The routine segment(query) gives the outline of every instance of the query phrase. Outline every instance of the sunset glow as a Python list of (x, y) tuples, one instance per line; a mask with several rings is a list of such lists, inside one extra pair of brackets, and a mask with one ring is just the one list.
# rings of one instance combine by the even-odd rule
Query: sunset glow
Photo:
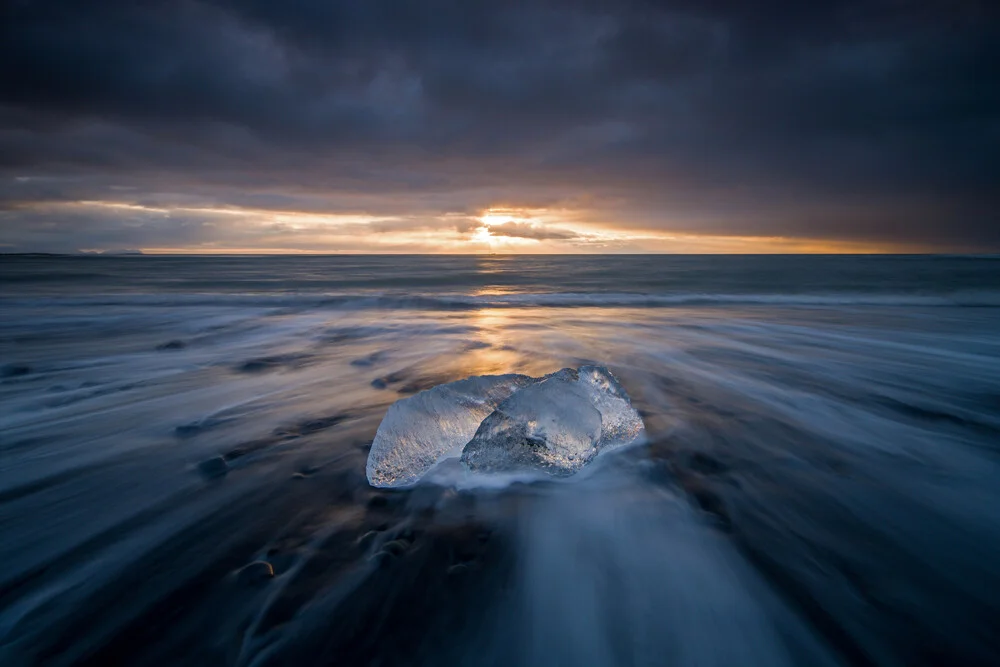
[[(695, 234), (651, 229), (624, 229), (594, 220), (588, 211), (563, 209), (489, 209), (470, 217), (457, 213), (438, 216), (375, 216), (362, 213), (322, 214), (307, 212), (228, 207), (180, 206), (158, 206), (122, 202), (89, 200), (42, 207), (51, 216), (89, 215), (95, 212), (140, 228), (153, 228), (171, 223), (184, 225), (193, 238), (185, 245), (159, 244), (136, 247), (149, 254), (250, 254), (271, 253), (307, 254), (384, 252), (389, 253), (421, 252), (450, 254), (479, 253), (650, 253), (842, 253), (919, 252), (924, 248), (917, 244), (895, 243), (872, 243), (805, 238)], [(101, 247), (82, 247), (87, 251), (102, 251)]]

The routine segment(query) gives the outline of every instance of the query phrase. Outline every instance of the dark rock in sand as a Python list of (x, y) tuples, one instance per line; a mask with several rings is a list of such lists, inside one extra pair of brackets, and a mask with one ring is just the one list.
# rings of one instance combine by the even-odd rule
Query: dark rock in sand
[(258, 359), (245, 362), (239, 367), (239, 371), (249, 373), (260, 372), (277, 366), (280, 362), (270, 359)]
[(398, 556), (402, 554), (410, 548), (410, 543), (405, 540), (397, 539), (398, 540), (393, 540), (383, 545), (382, 550), (395, 556)]
[(207, 431), (225, 425), (233, 419), (224, 417), (210, 416), (200, 420), (177, 426), (174, 430), (174, 435), (179, 438), (186, 438), (193, 437)]
[(30, 366), (23, 364), (8, 364), (0, 368), (0, 376), (5, 377), (18, 377), (27, 375), (32, 372)]
[(192, 423), (190, 424), (186, 424), (175, 427), (174, 432), (175, 436), (182, 438), (192, 437), (205, 429), (200, 423)]
[(373, 563), (380, 568), (384, 568), (391, 564), (394, 559), (394, 555), (392, 553), (382, 550), (380, 550), (369, 558), (369, 561)]
[(367, 504), (368, 508), (383, 508), (389, 505), (389, 501), (387, 497), (383, 495), (373, 495), (369, 500)]
[(371, 544), (378, 535), (378, 531), (372, 530), (359, 537), (357, 541), (357, 544), (361, 549), (366, 550)]
[(250, 563), (240, 569), (237, 573), (237, 581), (242, 584), (249, 585), (253, 585), (261, 583), (274, 577), (274, 571), (273, 567), (269, 562), (257, 560)]
[(392, 493), (386, 494), (373, 495), (369, 498), (366, 504), (369, 509), (380, 509), (398, 507), (407, 502), (410, 496), (404, 493)]
[(376, 352), (362, 358), (353, 360), (350, 363), (351, 366), (360, 367), (369, 367), (383, 360), (386, 356), (384, 352)]
[(292, 354), (285, 354), (251, 359), (246, 361), (237, 367), (238, 371), (244, 373), (256, 373), (285, 368), (295, 368), (303, 366), (309, 362), (310, 355), (298, 353)]
[(223, 457), (217, 456), (199, 463), (198, 468), (199, 472), (207, 478), (212, 479), (218, 478), (226, 475), (229, 470), (229, 465)]
[(719, 526), (727, 530), (731, 529), (732, 523), (724, 502), (718, 494), (711, 490), (703, 486), (692, 486), (688, 491), (700, 509), (710, 515), (718, 522)]
[(719, 474), (726, 471), (728, 467), (716, 458), (702, 452), (695, 452), (690, 457), (688, 461), (688, 467), (692, 470), (699, 473), (708, 475)]
[(187, 344), (183, 341), (179, 340), (172, 340), (161, 344), (156, 347), (157, 350), (178, 350), (186, 348)]
[(306, 420), (290, 427), (276, 429), (274, 433), (277, 435), (306, 435), (318, 432), (335, 426), (346, 420), (351, 415), (345, 414), (335, 414), (333, 415)]

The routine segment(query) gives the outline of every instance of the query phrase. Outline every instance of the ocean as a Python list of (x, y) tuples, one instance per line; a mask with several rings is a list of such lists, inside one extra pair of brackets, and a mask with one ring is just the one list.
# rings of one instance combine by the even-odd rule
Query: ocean
[[(372, 665), (971, 666), (1000, 664), (1000, 258), (947, 256), (0, 256), (0, 665)], [(469, 376), (520, 373), (536, 376), (590, 364), (606, 367), (620, 380), (646, 425), (644, 441), (608, 454), (574, 477), (469, 488), (427, 483), (391, 490), (369, 487), (364, 468), (375, 431), (393, 401)]]

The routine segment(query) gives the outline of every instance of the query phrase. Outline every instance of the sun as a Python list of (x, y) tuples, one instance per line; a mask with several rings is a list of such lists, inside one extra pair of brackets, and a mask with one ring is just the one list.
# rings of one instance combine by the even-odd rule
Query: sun
[(475, 229), (470, 238), (470, 241), (474, 243), (483, 243), (492, 247), (497, 239), (490, 232), (489, 228), (485, 224)]
[(488, 245), (491, 250), (495, 249), (499, 245), (510, 240), (493, 235), (491, 231), (490, 227), (516, 221), (518, 218), (503, 209), (487, 209), (480, 215), (478, 219), (481, 224), (472, 234), (470, 240), (475, 243)]
[(478, 218), (485, 226), (504, 224), (518, 220), (513, 215), (495, 211), (489, 210)]

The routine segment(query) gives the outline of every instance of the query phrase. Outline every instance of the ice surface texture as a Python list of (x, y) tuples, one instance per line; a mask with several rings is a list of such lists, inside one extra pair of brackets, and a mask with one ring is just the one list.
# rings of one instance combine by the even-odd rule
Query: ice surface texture
[(367, 461), (367, 478), (374, 487), (393, 487), (413, 484), (440, 460), (461, 456), (461, 463), (474, 472), (497, 472), (538, 470), (562, 476), (574, 473), (603, 451), (633, 442), (644, 433), (643, 423), (620, 383), (605, 367), (585, 366), (577, 370), (567, 369), (539, 378), (517, 375), (475, 377), (438, 386), (397, 402), (389, 409), (378, 430)]
[(377, 487), (407, 486), (415, 482), (440, 459), (459, 455), (462, 448), (476, 432), (482, 420), (517, 389), (536, 380), (525, 375), (502, 375), (498, 376), (479, 376), (437, 386), (396, 402), (389, 408), (378, 429), (368, 456), (366, 472), (369, 483)]

